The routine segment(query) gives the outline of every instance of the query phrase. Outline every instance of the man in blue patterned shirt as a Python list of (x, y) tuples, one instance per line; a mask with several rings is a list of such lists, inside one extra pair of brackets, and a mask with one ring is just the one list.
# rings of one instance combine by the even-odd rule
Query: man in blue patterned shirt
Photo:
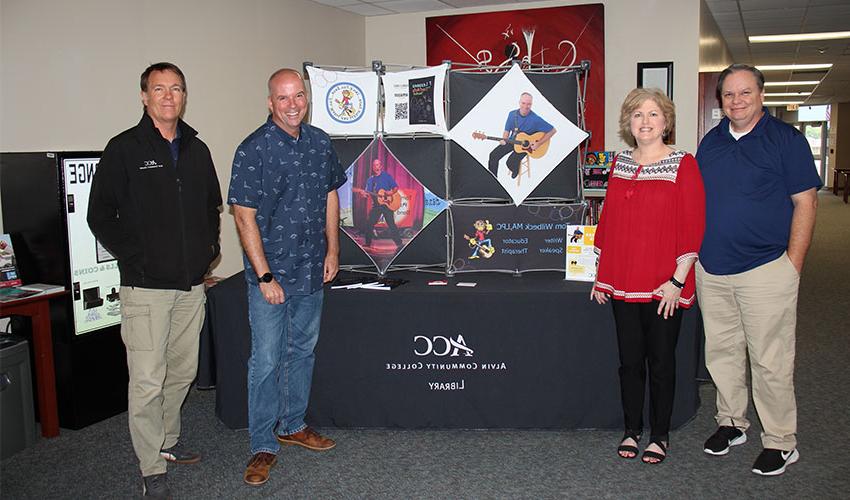
[(309, 100), (301, 75), (293, 69), (280, 69), (270, 77), (268, 103), (270, 114), (266, 122), (238, 146), (233, 162), (228, 202), (232, 207), (244, 254), (245, 275), (248, 283), (249, 317), (252, 334), (252, 349), (248, 367), (248, 393), (249, 427), (252, 457), (244, 473), (245, 483), (256, 486), (266, 482), (281, 445), (299, 445), (312, 450), (327, 450), (336, 446), (333, 440), (323, 437), (304, 423), (314, 364), (314, 350), (319, 334), (324, 282), (334, 279), (339, 267), (339, 198), (336, 190), (347, 180), (328, 135), (323, 131), (302, 122), (307, 112)]

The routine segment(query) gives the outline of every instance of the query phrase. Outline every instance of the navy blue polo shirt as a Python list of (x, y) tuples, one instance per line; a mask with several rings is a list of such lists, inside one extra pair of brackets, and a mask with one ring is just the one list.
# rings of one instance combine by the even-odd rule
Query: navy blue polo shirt
[(706, 197), (706, 228), (699, 256), (700, 263), (708, 273), (716, 275), (736, 274), (750, 270), (776, 259), (787, 249), (793, 210), (791, 195), (823, 186), (815, 166), (809, 144), (801, 132), (770, 115), (764, 107), (764, 115), (751, 131), (736, 141), (729, 132), (729, 119), (725, 118), (703, 138), (696, 156), (702, 175)]
[[(327, 134), (321, 130), (308, 124), (301, 124), (299, 138), (295, 139), (277, 126), (269, 115), (267, 122), (246, 138), (237, 148), (233, 163), (227, 204), (254, 208), (266, 258), (271, 270), (287, 295), (301, 295), (313, 293), (322, 287), (326, 244), (325, 230), (327, 195), (345, 183), (346, 177)], [(256, 274), (247, 257), (243, 255), (247, 282), (256, 284)]]

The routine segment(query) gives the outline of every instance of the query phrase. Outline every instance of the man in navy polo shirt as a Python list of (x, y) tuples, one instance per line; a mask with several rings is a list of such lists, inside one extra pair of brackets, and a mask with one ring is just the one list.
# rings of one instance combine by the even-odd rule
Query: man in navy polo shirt
[(228, 202), (232, 207), (244, 254), (245, 275), (248, 283), (249, 318), (252, 335), (252, 347), (248, 367), (248, 415), (252, 457), (244, 473), (244, 482), (256, 486), (266, 482), (281, 445), (297, 445), (316, 451), (332, 449), (336, 444), (306, 425), (304, 421), (311, 386), (315, 346), (318, 339), (323, 298), (323, 283), (334, 279), (339, 267), (339, 198), (336, 190), (345, 183), (346, 177), (326, 132), (302, 122), (307, 112), (309, 100), (301, 75), (293, 69), (280, 69), (270, 77), (268, 103), (270, 114), (266, 122), (244, 140), (237, 149), (233, 163)]
[(705, 326), (707, 366), (717, 389), (717, 431), (704, 444), (705, 453), (724, 456), (732, 446), (746, 443), (748, 391), (746, 381), (747, 355), (750, 361), (753, 400), (763, 429), (761, 438), (764, 449), (753, 464), (753, 472), (762, 475), (778, 475), (799, 459), (796, 443), (796, 405), (793, 381), (795, 346), (796, 311), (800, 273), (812, 238), (817, 206), (817, 191), (822, 185), (808, 144), (801, 132), (771, 116), (763, 106), (764, 76), (757, 68), (737, 63), (721, 72), (717, 93), (726, 117), (704, 137), (696, 156), (703, 178), (706, 196), (706, 230), (696, 269), (698, 297)]

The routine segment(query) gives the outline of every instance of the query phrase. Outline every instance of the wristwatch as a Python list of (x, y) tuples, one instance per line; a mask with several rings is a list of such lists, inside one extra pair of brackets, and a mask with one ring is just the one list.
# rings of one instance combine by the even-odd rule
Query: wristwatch
[(675, 277), (671, 277), (669, 281), (675, 286), (681, 289), (685, 287), (684, 283), (679, 282)]
[(258, 277), (258, 283), (267, 283), (271, 282), (274, 278), (272, 273), (271, 272), (267, 272), (261, 276)]

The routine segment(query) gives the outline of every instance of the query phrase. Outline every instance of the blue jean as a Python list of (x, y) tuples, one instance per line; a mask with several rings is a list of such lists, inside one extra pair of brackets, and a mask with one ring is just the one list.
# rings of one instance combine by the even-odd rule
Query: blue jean
[(314, 362), (314, 348), (318, 340), (323, 299), (323, 289), (308, 295), (287, 295), (285, 303), (277, 305), (269, 304), (264, 298), (257, 284), (248, 283), (249, 316), (252, 340), (251, 354), (248, 364), (248, 420), (252, 455), (261, 452), (277, 453), (279, 446), (275, 433), (290, 434), (303, 430), (306, 426), (304, 420), (310, 392)]

